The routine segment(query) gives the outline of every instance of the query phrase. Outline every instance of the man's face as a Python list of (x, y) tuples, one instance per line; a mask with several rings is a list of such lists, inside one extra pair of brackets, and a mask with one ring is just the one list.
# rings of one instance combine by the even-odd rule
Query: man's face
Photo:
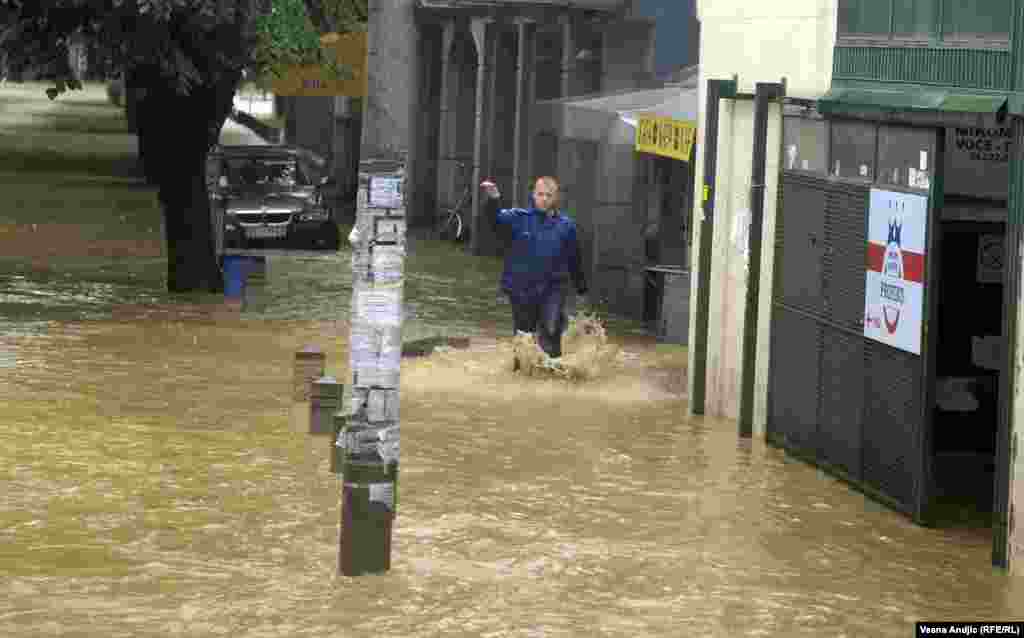
[(557, 198), (557, 189), (545, 181), (539, 180), (535, 183), (534, 196), (534, 201), (537, 208), (543, 211), (549, 211), (555, 206)]

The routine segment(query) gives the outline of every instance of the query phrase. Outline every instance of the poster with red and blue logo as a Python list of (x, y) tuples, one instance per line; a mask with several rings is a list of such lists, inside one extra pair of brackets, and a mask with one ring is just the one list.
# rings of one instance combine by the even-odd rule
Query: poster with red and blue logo
[(870, 196), (867, 255), (864, 336), (914, 354), (920, 354), (923, 307), (925, 258), (928, 200), (926, 196), (872, 188)]

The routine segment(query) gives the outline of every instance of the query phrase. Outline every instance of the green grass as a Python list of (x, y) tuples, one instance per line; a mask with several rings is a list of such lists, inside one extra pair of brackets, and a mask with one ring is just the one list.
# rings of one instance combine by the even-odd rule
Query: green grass
[[(129, 132), (122, 108), (108, 103), (103, 83), (88, 83), (82, 91), (69, 91), (51, 102), (44, 93), (49, 83), (8, 84), (0, 89), (0, 193), (0, 291), (0, 316), (26, 318), (40, 313), (52, 319), (85, 313), (98, 304), (104, 306), (111, 294), (125, 294), (137, 298), (163, 294), (166, 261), (161, 256), (131, 257), (116, 253), (147, 241), (149, 246), (158, 245), (161, 216), (155, 190), (145, 184), (138, 169), (136, 137)], [(58, 290), (57, 296), (40, 296), (35, 290)], [(27, 232), (35, 224), (40, 230)]]
[(145, 186), (137, 166), (135, 137), (128, 132), (122, 109), (104, 102), (102, 85), (91, 84), (84, 90), (63, 95), (51, 103), (44, 95), (45, 83), (31, 83), (13, 88), (9, 85), (0, 90), (0, 189), (4, 194), (0, 209), (0, 223), (13, 225), (66, 223), (91, 227), (90, 236), (123, 239), (147, 235), (153, 227), (159, 228), (159, 211), (154, 190)]
[(264, 123), (279, 129), (283, 129), (285, 126), (285, 120), (279, 116), (270, 115), (257, 114), (252, 117)]

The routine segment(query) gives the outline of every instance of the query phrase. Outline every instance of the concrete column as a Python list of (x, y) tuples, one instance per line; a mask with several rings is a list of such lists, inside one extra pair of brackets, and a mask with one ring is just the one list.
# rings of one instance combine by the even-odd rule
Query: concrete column
[(532, 105), (532, 83), (535, 76), (533, 69), (536, 24), (525, 20), (519, 20), (517, 26), (516, 102), (515, 113), (513, 176), (512, 195), (517, 198), (524, 192), (525, 182), (530, 178), (524, 174), (524, 162), (529, 151), (529, 133), (528, 112)]
[[(524, 88), (524, 111), (522, 140), (522, 177), (524, 186), (529, 186), (529, 183), (536, 172), (534, 165), (534, 134), (535, 124), (531, 116), (536, 102), (538, 78), (537, 64), (538, 34), (539, 26), (536, 22), (528, 27), (528, 38), (525, 50), (526, 54)], [(520, 193), (521, 198), (524, 193)]]
[[(562, 14), (559, 21), (561, 29), (562, 39), (561, 81), (560, 98), (566, 98), (571, 97), (574, 91), (574, 80), (573, 82), (576, 49), (573, 31), (573, 19), (571, 14)], [(565, 138), (560, 138), (558, 146), (557, 169), (557, 176), (561, 182), (562, 199), (564, 205), (573, 206), (575, 197), (574, 188), (575, 176), (570, 174), (571, 160), (570, 155), (573, 151), (573, 142)]]
[(485, 121), (484, 112), (488, 74), (487, 37), (489, 29), (490, 19), (484, 18), (473, 18), (471, 22), (471, 30), (476, 46), (478, 61), (477, 71), (474, 140), (472, 180), (472, 197), (471, 252), (475, 255), (481, 255), (480, 218), (479, 210), (480, 202), (480, 189), (476, 187), (482, 180), (481, 169), (482, 170), (484, 126)]
[(382, 157), (397, 158), (408, 152), (411, 146), (412, 126), (419, 66), (416, 62), (417, 44), (418, 40), (414, 12), (416, 0), (369, 0), (367, 73), (368, 87), (363, 124), (362, 153), (364, 157)]
[(573, 94), (574, 86), (573, 80), (576, 50), (573, 29), (573, 22), (571, 14), (563, 14), (559, 20), (562, 32), (562, 52), (561, 75), (561, 87), (560, 96), (564, 98), (569, 97)]
[(498, 92), (498, 62), (497, 58), (502, 32), (498, 25), (494, 25), (486, 42), (485, 48), (487, 59), (486, 67), (488, 84), (486, 101), (484, 107), (484, 111), (486, 119), (482, 148), (481, 177), (497, 177), (496, 159), (497, 155), (496, 142), (496, 116), (497, 112), (496, 103)]
[(409, 61), (412, 71), (410, 79), (409, 92), (407, 137), (405, 146), (397, 149), (407, 151), (406, 162), (405, 199), (406, 221), (409, 227), (422, 227), (425, 223), (425, 217), (433, 212), (425, 210), (422, 200), (422, 183), (424, 136), (429, 133), (424, 129), (421, 114), (425, 103), (423, 89), (425, 84), (423, 47), (425, 38), (418, 26), (414, 23), (410, 45), (413, 56)]
[(441, 57), (441, 79), (439, 117), (440, 121), (439, 130), (439, 141), (437, 150), (438, 160), (438, 198), (441, 203), (453, 204), (452, 198), (454, 166), (450, 158), (453, 154), (454, 136), (455, 129), (451, 118), (455, 108), (455, 101), (453, 97), (453, 83), (450, 78), (452, 71), (451, 56), (455, 33), (456, 24), (454, 19), (448, 19), (444, 25), (442, 34)]

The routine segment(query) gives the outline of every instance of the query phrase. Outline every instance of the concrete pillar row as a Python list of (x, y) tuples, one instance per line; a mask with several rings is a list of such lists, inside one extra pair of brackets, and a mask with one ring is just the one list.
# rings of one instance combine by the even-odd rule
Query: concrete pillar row
[[(502, 36), (502, 25), (493, 22), (486, 39), (485, 52), (487, 60), (486, 67), (486, 76), (488, 81), (487, 90), (484, 106), (485, 120), (482, 144), (481, 177), (497, 177), (496, 173), (497, 155), (500, 151), (496, 147), (497, 110), (495, 105), (498, 95), (498, 52), (500, 40)], [(502, 188), (507, 188), (508, 184), (499, 183)]]
[[(484, 160), (485, 110), (485, 101), (487, 94), (490, 58), (488, 54), (488, 27), (493, 21), (488, 18), (472, 18), (471, 23), (471, 32), (475, 42), (478, 62), (477, 71), (472, 182), (475, 187), (482, 179), (482, 164)], [(480, 188), (472, 187), (472, 218), (471, 249), (473, 255), (482, 255), (480, 207)]]
[(536, 23), (524, 20), (518, 20), (517, 25), (516, 98), (514, 132), (513, 184), (511, 192), (517, 197), (525, 191), (526, 183), (529, 179), (527, 157), (529, 150), (529, 111), (532, 105), (532, 86), (535, 75), (534, 68), (536, 33)]
[(576, 49), (573, 28), (573, 20), (571, 15), (566, 13), (560, 16), (559, 23), (561, 27), (562, 37), (561, 87), (560, 96), (563, 98), (571, 97), (573, 92), (573, 74), (575, 63)]
[[(559, 21), (562, 37), (562, 49), (560, 98), (572, 98), (574, 86), (573, 80), (576, 50), (573, 28), (574, 24), (572, 14), (565, 13), (561, 15)], [(574, 196), (574, 176), (569, 173), (574, 165), (570, 155), (573, 151), (568, 140), (561, 138), (558, 145), (557, 169), (558, 177), (561, 182), (563, 200), (571, 202)]]
[(456, 111), (456, 106), (453, 93), (457, 83), (452, 83), (452, 52), (456, 29), (455, 18), (445, 20), (442, 33), (441, 52), (441, 77), (439, 119), (439, 133), (437, 153), (438, 177), (437, 193), (440, 203), (444, 205), (454, 205), (454, 165), (451, 158), (454, 154), (455, 131), (453, 119)]

